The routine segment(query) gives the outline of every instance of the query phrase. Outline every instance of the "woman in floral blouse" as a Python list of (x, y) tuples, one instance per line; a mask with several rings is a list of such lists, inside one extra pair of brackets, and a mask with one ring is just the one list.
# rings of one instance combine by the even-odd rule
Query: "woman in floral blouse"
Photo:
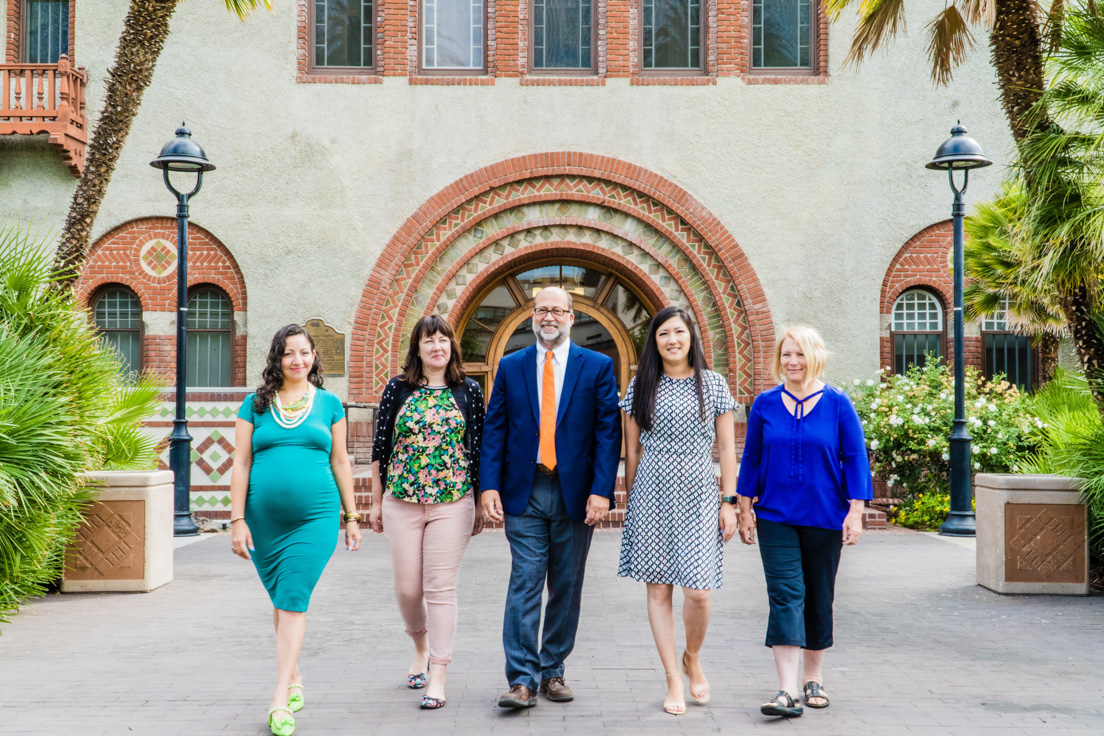
[(420, 707), (431, 710), (445, 706), (445, 681), (457, 621), (456, 586), (462, 556), (471, 537), (483, 529), (483, 517), (478, 500), (478, 465), (485, 404), (481, 388), (461, 370), (460, 347), (450, 324), (433, 314), (418, 321), (411, 335), (403, 374), (390, 380), (380, 400), (373, 451), (372, 501), (368, 519), (370, 530), (386, 533), (392, 557), (396, 595), (407, 632), (414, 640), (415, 652), (406, 683), (413, 689), (427, 688)]

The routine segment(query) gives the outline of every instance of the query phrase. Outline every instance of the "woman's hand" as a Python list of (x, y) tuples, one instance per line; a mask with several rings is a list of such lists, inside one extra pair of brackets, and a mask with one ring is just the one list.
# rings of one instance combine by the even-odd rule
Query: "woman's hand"
[(371, 506), (368, 515), (367, 521), (368, 527), (372, 532), (379, 533), (383, 533), (382, 510), (382, 503), (377, 503), (373, 502)]
[(356, 520), (346, 522), (346, 549), (349, 551), (358, 551), (362, 536), (359, 524)]
[(739, 528), (740, 538), (743, 543), (747, 545), (755, 545), (755, 536), (756, 526), (755, 519), (750, 509), (742, 509), (739, 518)]
[(736, 510), (732, 504), (728, 503), (722, 503), (719, 518), (719, 525), (722, 532), (723, 541), (728, 542), (736, 534), (738, 526)]
[(472, 535), (473, 537), (479, 534), (484, 530), (486, 518), (481, 505), (477, 500), (475, 503), (475, 515), (473, 524)]
[(232, 549), (235, 554), (247, 560), (251, 559), (250, 553), (254, 548), (253, 542), (250, 531), (246, 522), (243, 518), (232, 523)]
[(843, 523), (842, 532), (843, 545), (849, 546), (857, 544), (858, 541), (863, 532), (863, 512), (852, 509), (846, 516)]

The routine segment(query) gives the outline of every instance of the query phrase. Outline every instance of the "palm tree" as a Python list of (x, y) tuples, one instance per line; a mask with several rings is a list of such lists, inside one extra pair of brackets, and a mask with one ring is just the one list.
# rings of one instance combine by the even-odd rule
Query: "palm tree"
[[(79, 275), (90, 246), (90, 239), (94, 221), (141, 102), (142, 96), (152, 79), (155, 67), (169, 33), (169, 22), (181, 0), (131, 0), (123, 31), (117, 47), (113, 66), (108, 70), (104, 104), (88, 146), (85, 167), (73, 196), (62, 232), (54, 266), (68, 276), (59, 283), (72, 284)], [(244, 21), (249, 12), (258, 6), (258, 0), (224, 0), (228, 9)], [(260, 0), (269, 9), (269, 0)]]
[[(950, 0), (928, 25), (928, 54), (932, 64), (931, 75), (933, 83), (944, 86), (951, 80), (954, 69), (965, 60), (975, 42), (969, 26), (983, 24), (990, 28), (990, 48), (993, 63), (997, 73), (1001, 100), (1015, 141), (1019, 144), (1037, 127), (1046, 125), (1045, 117), (1027, 120), (1027, 113), (1035, 106), (1044, 87), (1044, 32), (1059, 33), (1064, 0), (1055, 0), (1045, 29), (1040, 22), (1038, 0)], [(859, 21), (845, 65), (858, 66), (871, 53), (905, 29), (905, 0), (825, 0), (825, 8), (832, 20), (836, 20), (845, 8), (858, 4)]]
[(992, 200), (979, 204), (966, 222), (965, 272), (969, 280), (964, 293), (964, 301), (967, 319), (976, 319), (1002, 312), (1012, 331), (1031, 336), (1040, 357), (1039, 384), (1049, 383), (1057, 368), (1059, 340), (1065, 332), (1065, 322), (1053, 291), (1038, 289), (1032, 282), (1016, 243), (1018, 229), (1022, 227), (1027, 203), (1023, 183), (1018, 180), (1004, 184), (1000, 193)]

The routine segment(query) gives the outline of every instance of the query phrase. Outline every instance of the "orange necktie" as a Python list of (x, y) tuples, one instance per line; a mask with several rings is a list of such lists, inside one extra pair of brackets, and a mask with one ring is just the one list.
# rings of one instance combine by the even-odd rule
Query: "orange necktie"
[(540, 447), (541, 463), (550, 469), (554, 469), (556, 465), (555, 430), (556, 426), (556, 406), (555, 381), (552, 351), (547, 351), (543, 369), (542, 382), (542, 394), (540, 424)]

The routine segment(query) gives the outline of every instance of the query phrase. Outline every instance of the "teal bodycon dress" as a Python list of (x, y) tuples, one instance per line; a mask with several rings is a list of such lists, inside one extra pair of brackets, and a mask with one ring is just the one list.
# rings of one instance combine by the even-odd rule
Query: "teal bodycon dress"
[(333, 425), (345, 416), (339, 397), (319, 388), (309, 414), (300, 426), (290, 429), (278, 425), (270, 409), (261, 415), (254, 412), (252, 395), (246, 398), (237, 416), (253, 425), (252, 445), (253, 455), (244, 516), (255, 544), (251, 556), (275, 609), (306, 612), (313, 590), (335, 549), (339, 532), (340, 497), (330, 463)]

